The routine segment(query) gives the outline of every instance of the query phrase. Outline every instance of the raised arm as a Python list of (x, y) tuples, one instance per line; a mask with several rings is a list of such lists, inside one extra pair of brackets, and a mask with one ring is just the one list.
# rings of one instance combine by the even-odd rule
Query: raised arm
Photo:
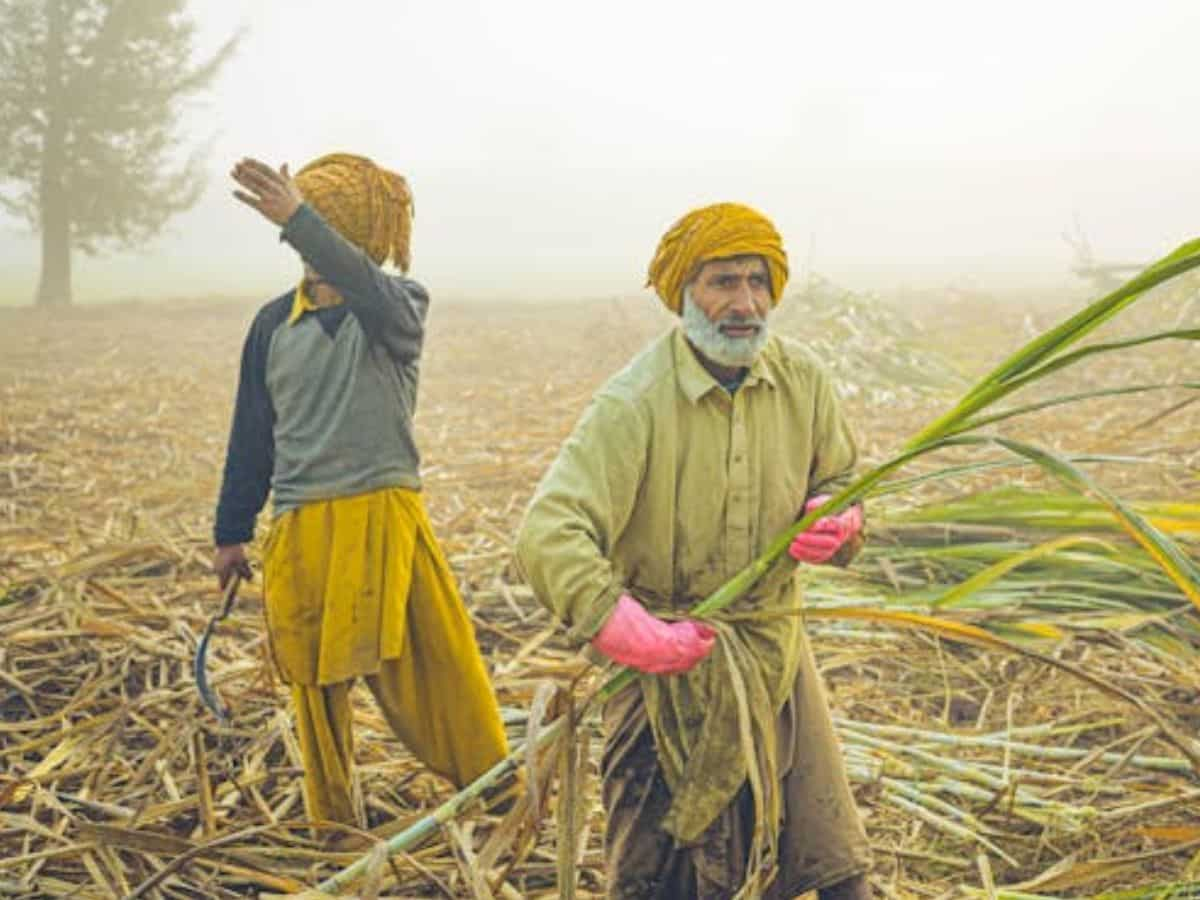
[(234, 191), (234, 196), (283, 229), (282, 237), (323, 277), (339, 291), (370, 338), (379, 340), (394, 358), (408, 362), (419, 356), (424, 334), (424, 323), (429, 301), (428, 293), (415, 281), (386, 273), (373, 260), (334, 230), (305, 202), (285, 163), (278, 171), (257, 160), (245, 157), (230, 174), (243, 189)]
[(393, 357), (403, 362), (419, 357), (424, 336), (424, 325), (430, 297), (420, 284), (410, 279), (388, 274), (360, 249), (346, 240), (324, 221), (312, 207), (305, 203), (300, 205), (284, 225), (282, 236), (309, 264), (341, 294), (369, 337), (380, 340)]

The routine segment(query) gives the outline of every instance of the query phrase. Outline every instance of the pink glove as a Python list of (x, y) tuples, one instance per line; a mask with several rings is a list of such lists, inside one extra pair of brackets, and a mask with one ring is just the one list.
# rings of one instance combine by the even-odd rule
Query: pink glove
[(647, 612), (643, 605), (628, 594), (622, 594), (613, 612), (591, 643), (600, 652), (620, 664), (652, 674), (675, 674), (688, 671), (709, 653), (715, 643), (716, 633), (710, 626), (691, 620), (668, 623)]
[[(863, 512), (860, 505), (856, 504), (840, 513), (819, 519), (793, 540), (788, 550), (789, 555), (798, 562), (817, 564), (828, 562), (845, 543), (859, 533), (863, 526)], [(805, 505), (805, 514), (824, 504), (831, 498), (827, 494), (811, 498)]]

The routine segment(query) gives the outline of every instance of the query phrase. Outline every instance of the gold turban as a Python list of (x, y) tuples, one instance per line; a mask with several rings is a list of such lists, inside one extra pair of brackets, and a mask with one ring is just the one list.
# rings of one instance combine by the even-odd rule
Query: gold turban
[(787, 257), (779, 234), (769, 219), (753, 208), (735, 203), (719, 203), (693, 210), (677, 221), (661, 239), (649, 268), (647, 286), (653, 286), (661, 300), (673, 313), (680, 314), (682, 307), (684, 289), (703, 263), (717, 259), (748, 255), (759, 255), (765, 260), (770, 278), (773, 304), (778, 304), (788, 277)]
[(317, 158), (303, 167), (295, 176), (297, 186), (307, 202), (342, 236), (360, 248), (379, 265), (390, 259), (405, 273), (409, 269), (412, 214), (412, 196), (406, 181), (401, 175), (380, 167), (365, 157), (342, 153), (334, 153)]

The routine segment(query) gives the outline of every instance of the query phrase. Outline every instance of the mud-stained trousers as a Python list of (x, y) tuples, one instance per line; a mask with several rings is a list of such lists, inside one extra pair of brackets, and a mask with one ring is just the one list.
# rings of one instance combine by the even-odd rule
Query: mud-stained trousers
[[(743, 883), (754, 830), (754, 805), (748, 783), (694, 845), (682, 847), (658, 825), (670, 806), (671, 796), (659, 767), (654, 742), (637, 684), (613, 698), (604, 710), (606, 740), (603, 764), (603, 791), (606, 814), (606, 876), (608, 897), (618, 900), (728, 900)], [(806, 645), (792, 694), (781, 711), (777, 726), (783, 819), (779, 837), (778, 874), (762, 900), (787, 900), (867, 872), (870, 866), (870, 850), (848, 782), (839, 743), (832, 725), (825, 694), (810, 648)]]

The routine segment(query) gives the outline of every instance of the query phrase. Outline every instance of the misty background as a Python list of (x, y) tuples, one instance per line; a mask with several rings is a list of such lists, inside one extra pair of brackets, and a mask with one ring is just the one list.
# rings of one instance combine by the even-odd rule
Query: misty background
[[(885, 290), (969, 280), (995, 291), (1081, 288), (1069, 271), (1074, 254), (1061, 235), (1078, 218), (1100, 259), (1146, 261), (1199, 233), (1200, 86), (1195, 59), (1200, 13), (1198, 0), (1141, 2), (878, 3), (524, 2), (311, 2), (195, 0), (189, 10), (201, 27), (198, 51), (204, 55), (244, 27), (245, 40), (206, 96), (188, 107), (184, 127), (193, 144), (210, 140), (208, 189), (196, 207), (172, 220), (162, 236), (138, 252), (74, 259), (78, 302), (135, 298), (220, 296), (266, 298), (296, 279), (298, 262), (270, 225), (230, 197), (229, 167), (243, 154), (298, 167), (317, 155), (338, 150), (365, 154), (409, 178), (416, 202), (412, 273), (441, 297), (529, 299), (638, 293), (655, 243), (674, 219), (693, 206), (727, 199), (750, 203), (772, 216), (783, 233), (798, 276), (808, 266), (851, 287)], [(38, 278), (38, 241), (21, 221), (0, 216), (0, 304), (29, 304)]]

